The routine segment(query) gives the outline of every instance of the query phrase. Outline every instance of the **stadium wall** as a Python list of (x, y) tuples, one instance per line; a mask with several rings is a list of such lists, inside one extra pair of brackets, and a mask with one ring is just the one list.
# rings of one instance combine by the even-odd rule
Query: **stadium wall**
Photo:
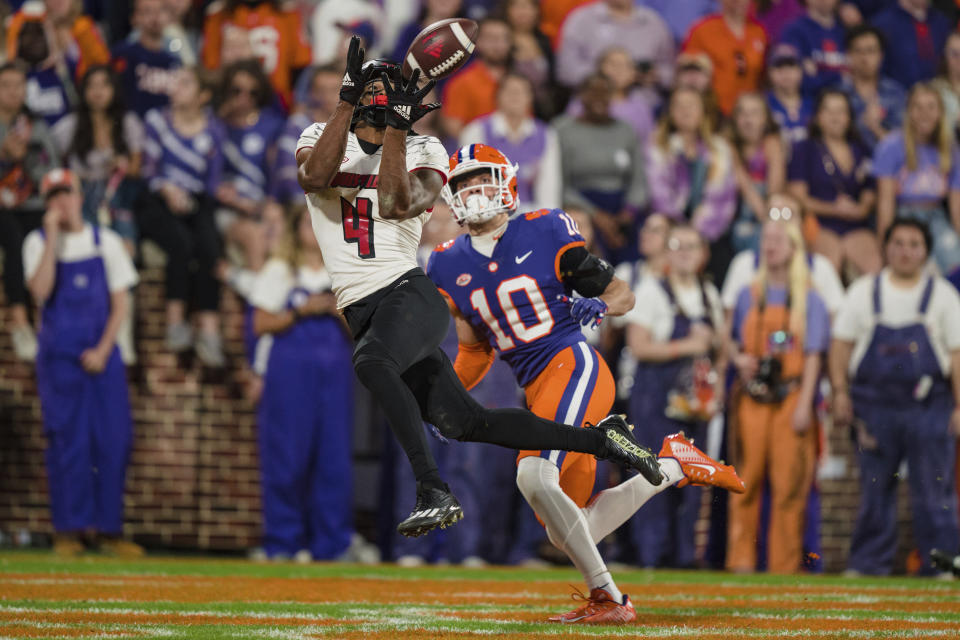
[[(222, 303), (225, 347), (231, 366), (222, 374), (203, 373), (198, 363), (179, 359), (164, 350), (163, 269), (156, 259), (140, 271), (141, 282), (136, 291), (138, 364), (128, 370), (135, 425), (135, 438), (127, 484), (125, 533), (148, 547), (235, 551), (258, 545), (260, 533), (260, 499), (254, 406), (242, 397), (243, 313), (241, 300), (226, 291)], [(45, 443), (32, 365), (15, 361), (6, 330), (0, 331), (0, 531), (11, 536), (26, 530), (38, 538), (51, 535), (43, 454)], [(831, 433), (827, 441), (834, 478), (821, 480), (823, 561), (827, 571), (843, 571), (852, 527), (858, 505), (857, 470), (852, 444), (845, 433)], [(355, 484), (358, 500), (366, 508), (372, 507), (377, 487), (375, 452), (359, 455)], [(898, 564), (902, 569), (910, 542), (908, 498), (903, 485), (899, 499), (900, 539)], [(370, 429), (355, 432), (369, 445)], [(701, 542), (705, 540), (706, 521), (698, 526)], [(363, 442), (354, 449), (364, 451)]]

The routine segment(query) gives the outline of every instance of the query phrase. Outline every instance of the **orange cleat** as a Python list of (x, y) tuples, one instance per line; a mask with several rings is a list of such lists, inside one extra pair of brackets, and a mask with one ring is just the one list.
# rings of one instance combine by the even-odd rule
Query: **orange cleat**
[(634, 622), (637, 616), (634, 608), (628, 596), (624, 594), (622, 604), (615, 602), (605, 590), (595, 587), (587, 598), (578, 589), (572, 596), (575, 601), (585, 601), (583, 605), (568, 613), (550, 617), (547, 621), (568, 624), (622, 624)]
[(676, 486), (680, 488), (689, 484), (700, 486), (716, 486), (737, 493), (745, 493), (745, 486), (732, 465), (726, 465), (715, 461), (695, 446), (682, 432), (670, 435), (665, 438), (659, 455), (660, 458), (673, 458), (679, 463), (685, 476)]

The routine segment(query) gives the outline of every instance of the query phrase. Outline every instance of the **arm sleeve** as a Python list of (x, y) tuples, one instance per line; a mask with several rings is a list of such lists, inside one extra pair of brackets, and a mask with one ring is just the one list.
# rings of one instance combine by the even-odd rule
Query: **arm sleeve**
[(138, 283), (138, 275), (131, 258), (118, 235), (110, 229), (101, 229), (103, 245), (103, 256), (108, 286), (111, 293), (131, 288)]
[(877, 178), (890, 177), (894, 177), (903, 165), (904, 159), (904, 149), (900, 135), (889, 136), (879, 142), (874, 152), (873, 165), (873, 175)]
[(822, 299), (828, 311), (832, 314), (836, 313), (842, 304), (844, 292), (843, 286), (839, 276), (830, 261), (819, 254), (815, 254), (813, 260), (813, 269), (812, 278), (815, 289)]
[[(943, 334), (945, 343), (948, 350), (952, 351), (960, 349), (960, 324), (957, 320), (960, 316), (960, 297), (954, 287), (947, 282), (941, 280), (937, 284), (938, 290), (935, 294), (943, 295), (945, 299), (942, 307), (943, 311), (940, 317), (940, 321), (943, 327)], [(960, 373), (956, 373), (953, 375), (960, 375)]]
[(430, 169), (439, 173), (446, 183), (446, 174), (449, 164), (447, 152), (437, 138), (425, 136), (408, 141), (407, 154), (407, 161), (408, 171), (415, 171), (423, 169)]
[(479, 342), (472, 344), (459, 343), (457, 355), (454, 362), (454, 370), (464, 387), (469, 391), (479, 383), (487, 373), (494, 362), (495, 356), (493, 349), (488, 342)]
[(304, 148), (312, 148), (319, 139), (321, 134), (325, 127), (325, 123), (314, 123), (303, 130), (296, 145), (296, 149), (297, 153)]
[(826, 353), (829, 347), (830, 339), (830, 317), (820, 296), (814, 291), (809, 291), (808, 298), (805, 340), (804, 350), (806, 354)]
[(24, 242), (22, 250), (22, 255), (25, 283), (29, 281), (35, 274), (39, 266), (45, 246), (45, 239), (37, 229), (28, 234)]
[(561, 247), (558, 259), (560, 277), (563, 282), (570, 285), (576, 292), (586, 297), (595, 297), (601, 295), (613, 279), (614, 271), (611, 265), (605, 261), (589, 253), (583, 244), (575, 244), (571, 246)]
[(867, 314), (872, 314), (872, 309), (869, 300), (873, 285), (873, 277), (866, 277), (852, 284), (842, 301), (833, 322), (833, 338), (849, 342), (855, 342), (860, 335), (866, 328), (863, 321)]

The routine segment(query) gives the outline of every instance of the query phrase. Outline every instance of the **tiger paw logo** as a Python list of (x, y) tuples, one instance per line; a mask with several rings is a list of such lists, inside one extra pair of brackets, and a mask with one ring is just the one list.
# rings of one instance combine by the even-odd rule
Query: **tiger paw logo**
[(440, 58), (443, 50), (443, 44), (439, 35), (435, 35), (430, 38), (424, 46), (423, 50), (425, 54), (433, 58)]
[(456, 280), (456, 284), (461, 287), (466, 286), (471, 282), (472, 278), (471, 274), (467, 273), (462, 273)]

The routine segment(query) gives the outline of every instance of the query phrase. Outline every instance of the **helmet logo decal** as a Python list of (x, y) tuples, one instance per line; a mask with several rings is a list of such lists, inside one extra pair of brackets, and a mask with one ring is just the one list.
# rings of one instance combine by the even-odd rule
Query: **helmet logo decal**
[(461, 273), (456, 280), (456, 284), (459, 286), (466, 286), (470, 283), (472, 279), (472, 275), (468, 273)]

